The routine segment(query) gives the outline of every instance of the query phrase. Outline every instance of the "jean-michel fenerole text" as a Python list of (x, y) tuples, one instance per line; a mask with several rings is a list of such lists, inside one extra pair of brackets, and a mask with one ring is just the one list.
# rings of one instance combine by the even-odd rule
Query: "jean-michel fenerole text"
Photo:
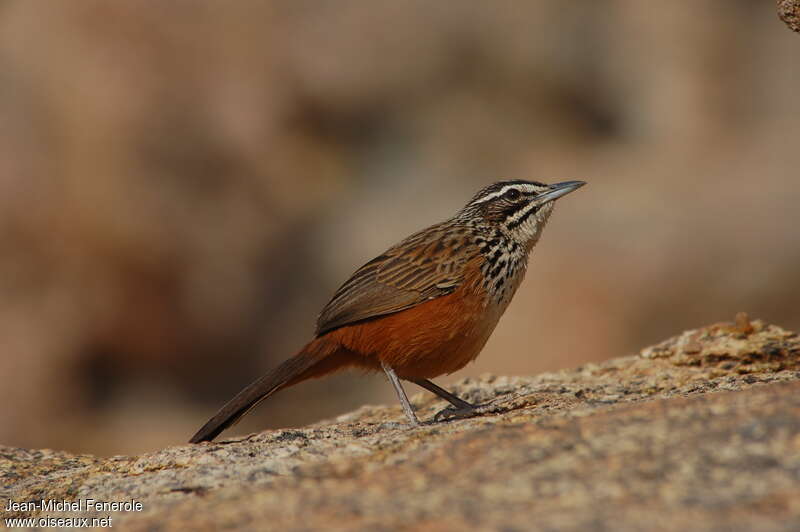
[(9, 500), (3, 510), (7, 512), (17, 511), (74, 512), (92, 511), (103, 512), (135, 512), (143, 510), (143, 503), (132, 499), (124, 501), (105, 501), (89, 498), (72, 501), (52, 499), (42, 499), (38, 501), (17, 501)]

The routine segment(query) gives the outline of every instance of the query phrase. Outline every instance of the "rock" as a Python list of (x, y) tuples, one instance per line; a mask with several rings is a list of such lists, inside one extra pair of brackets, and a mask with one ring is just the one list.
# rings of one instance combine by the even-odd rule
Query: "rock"
[(800, 0), (777, 0), (777, 6), (779, 18), (784, 21), (789, 28), (796, 32), (800, 32)]
[[(52, 451), (0, 447), (1, 504), (48, 500), (82, 501), (81, 511), (21, 509), (2, 516), (43, 518), (110, 517), (114, 527), (126, 530), (269, 529), (377, 530), (404, 527), (426, 530), (500, 529), (507, 530), (800, 530), (800, 336), (740, 315), (734, 324), (718, 324), (687, 332), (635, 355), (536, 377), (485, 377), (461, 381), (454, 390), (469, 401), (492, 402), (494, 414), (408, 429), (399, 407), (365, 407), (330, 422), (292, 430), (274, 430), (208, 444), (179, 446), (144, 455), (103, 458)], [(428, 394), (413, 398), (422, 419), (430, 419), (444, 404)], [(143, 505), (141, 510), (118, 511), (90, 508), (89, 500)]]

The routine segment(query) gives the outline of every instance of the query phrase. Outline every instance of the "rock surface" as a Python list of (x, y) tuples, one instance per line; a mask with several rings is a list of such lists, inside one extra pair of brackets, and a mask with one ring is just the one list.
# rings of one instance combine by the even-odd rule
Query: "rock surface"
[[(2, 513), (4, 517), (111, 517), (115, 528), (127, 530), (279, 529), (386, 530), (404, 527), (420, 530), (500, 529), (505, 530), (800, 530), (800, 336), (740, 315), (734, 324), (719, 324), (688, 332), (631, 356), (538, 377), (487, 377), (462, 381), (454, 390), (472, 402), (491, 402), (493, 411), (485, 416), (406, 428), (399, 407), (365, 407), (330, 422), (292, 430), (276, 430), (208, 444), (177, 446), (146, 455), (103, 458), (52, 451), (0, 447), (0, 503), (55, 500), (140, 501), (144, 510), (123, 512), (102, 511), (58, 512), (33, 509)], [(421, 418), (429, 419), (444, 405), (427, 394), (414, 397)]]
[(779, 17), (786, 23), (789, 28), (796, 32), (800, 32), (800, 1), (796, 0), (777, 0), (777, 5)]

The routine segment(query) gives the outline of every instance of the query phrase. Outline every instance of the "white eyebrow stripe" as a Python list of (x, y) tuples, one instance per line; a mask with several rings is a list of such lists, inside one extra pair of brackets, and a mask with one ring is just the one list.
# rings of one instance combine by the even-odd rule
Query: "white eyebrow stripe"
[(477, 200), (473, 201), (472, 205), (480, 204), (501, 196), (505, 194), (508, 190), (513, 189), (519, 189), (526, 192), (534, 192), (536, 191), (534, 187), (530, 185), (526, 185), (518, 183), (507, 185), (498, 191), (488, 195), (482, 197)]

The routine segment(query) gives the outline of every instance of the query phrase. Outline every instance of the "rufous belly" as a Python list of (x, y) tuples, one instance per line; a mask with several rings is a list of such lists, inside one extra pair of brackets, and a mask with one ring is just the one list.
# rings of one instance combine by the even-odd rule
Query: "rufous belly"
[(397, 313), (339, 328), (326, 336), (354, 354), (353, 365), (379, 370), (381, 361), (390, 366), (403, 378), (432, 378), (458, 370), (473, 360), (481, 351), (497, 323), (501, 313), (486, 308), (487, 299), (482, 289), (474, 284), (466, 283), (455, 292)]

